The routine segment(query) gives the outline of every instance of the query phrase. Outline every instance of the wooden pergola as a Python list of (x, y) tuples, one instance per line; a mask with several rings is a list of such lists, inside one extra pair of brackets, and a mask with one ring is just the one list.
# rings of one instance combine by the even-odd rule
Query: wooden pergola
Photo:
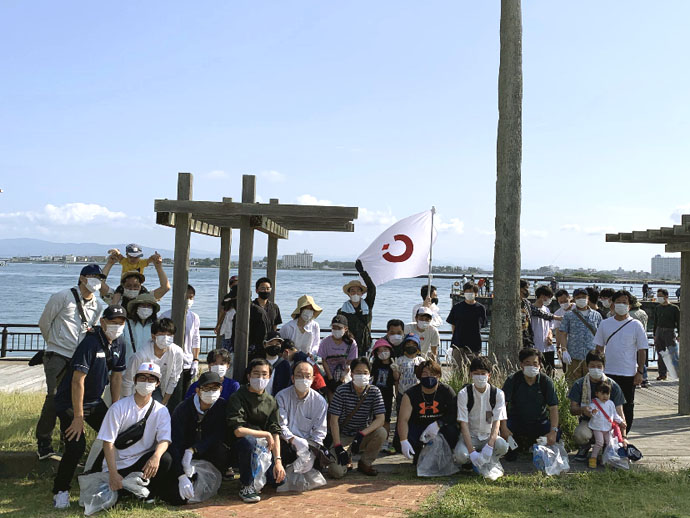
[(232, 228), (240, 229), (240, 244), (238, 274), (239, 279), (234, 341), (234, 378), (241, 381), (247, 364), (251, 294), (252, 290), (251, 279), (255, 229), (268, 235), (266, 276), (271, 279), (273, 288), (270, 301), (275, 299), (278, 252), (278, 239), (288, 239), (290, 230), (354, 232), (353, 220), (358, 216), (358, 207), (294, 205), (280, 204), (278, 199), (271, 199), (268, 204), (256, 202), (255, 175), (242, 175), (242, 202), (233, 202), (231, 198), (225, 198), (220, 202), (192, 200), (193, 177), (191, 173), (178, 173), (177, 200), (160, 199), (153, 201), (157, 224), (175, 228), (175, 239), (172, 306), (172, 316), (177, 325), (175, 343), (183, 344), (185, 329), (185, 295), (188, 282), (188, 268), (190, 256), (190, 234), (194, 233), (220, 238), (220, 262), (218, 292), (219, 305), (227, 291), (230, 268)]
[(635, 231), (628, 233), (606, 234), (606, 242), (631, 243), (664, 244), (666, 253), (681, 252), (681, 285), (680, 308), (683, 331), (680, 335), (679, 358), (679, 380), (678, 409), (680, 414), (685, 415), (690, 414), (690, 334), (688, 330), (690, 323), (690, 278), (690, 215), (683, 215), (681, 224), (670, 227), (663, 227), (659, 229), (650, 229), (642, 231)]

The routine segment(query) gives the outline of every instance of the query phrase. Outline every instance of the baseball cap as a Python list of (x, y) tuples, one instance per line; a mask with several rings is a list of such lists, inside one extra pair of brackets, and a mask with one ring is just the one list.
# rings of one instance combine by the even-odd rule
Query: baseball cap
[(331, 325), (336, 324), (344, 326), (348, 326), (348, 322), (347, 318), (343, 315), (338, 315), (334, 316), (331, 322)]
[(137, 277), (140, 283), (144, 284), (145, 280), (145, 276), (137, 270), (128, 270), (130, 271), (123, 272), (121, 276), (121, 283), (125, 283), (123, 282), (129, 277), (133, 276)]
[(428, 315), (433, 317), (433, 313), (430, 308), (423, 306), (422, 306), (417, 310), (416, 314), (419, 315)]
[(575, 297), (579, 295), (588, 295), (588, 293), (586, 289), (582, 288), (578, 288), (573, 291), (573, 297)]
[(122, 306), (118, 305), (110, 305), (103, 311), (102, 318), (109, 320), (116, 318), (126, 318), (126, 311)]
[(143, 252), (141, 247), (136, 244), (132, 243), (126, 246), (126, 253), (128, 257), (136, 258), (137, 257), (141, 257), (143, 256)]
[(156, 363), (150, 362), (145, 362), (140, 364), (137, 370), (136, 374), (150, 374), (155, 376), (159, 379), (161, 378), (161, 374), (160, 367)]
[(405, 344), (405, 342), (411, 341), (415, 343), (419, 349), (421, 343), (418, 335), (413, 333), (408, 333), (404, 338), (402, 343)]
[(283, 342), (283, 339), (277, 331), (271, 331), (267, 333), (266, 338), (263, 343), (266, 343), (272, 340), (277, 339)]
[(201, 387), (208, 384), (222, 384), (223, 380), (221, 378), (216, 372), (207, 371), (200, 375), (198, 382), (198, 386)]
[(86, 276), (91, 275), (98, 275), (102, 279), (106, 279), (106, 277), (103, 273), (102, 270), (98, 264), (90, 264), (85, 266), (84, 266), (80, 272), (80, 275)]

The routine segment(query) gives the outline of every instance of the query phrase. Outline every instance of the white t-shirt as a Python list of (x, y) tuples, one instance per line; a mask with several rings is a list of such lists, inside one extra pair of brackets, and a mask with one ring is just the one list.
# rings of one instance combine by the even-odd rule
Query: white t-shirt
[(229, 339), (232, 338), (232, 323), (235, 316), (236, 312), (235, 308), (231, 308), (230, 310), (226, 312), (220, 329), (220, 333), (223, 334), (225, 339)]
[(471, 390), (473, 390), (474, 404), (468, 416), (467, 405), (467, 388), (462, 389), (458, 394), (457, 399), (457, 421), (468, 423), (471, 437), (479, 439), (481, 441), (488, 439), (491, 433), (492, 423), (496, 421), (507, 420), (507, 415), (504, 392), (497, 388), (496, 393), (496, 402), (491, 415), (491, 421), (487, 420), (487, 412), (491, 410), (490, 405), (490, 387), (488, 384), (485, 391), (481, 393), (472, 385)]
[(424, 357), (420, 356), (416, 356), (412, 358), (403, 355), (395, 359), (395, 363), (398, 367), (399, 373), (400, 375), (398, 383), (398, 393), (402, 395), (410, 388), (419, 383), (419, 379), (415, 375), (415, 367), (425, 361)]
[[(612, 428), (610, 421), (606, 418), (593, 401), (589, 406), (589, 407), (592, 412), (592, 416), (588, 423), (589, 428), (593, 430), (604, 431), (610, 431)], [(614, 402), (610, 399), (605, 402), (596, 399), (609, 417), (618, 423), (622, 423), (623, 419), (617, 413)]]
[(161, 371), (161, 379), (160, 388), (163, 395), (173, 393), (183, 371), (184, 355), (182, 348), (175, 344), (171, 344), (160, 359), (155, 355), (153, 342), (150, 338), (145, 346), (136, 352), (128, 361), (127, 369), (123, 376), (123, 395), (129, 395), (133, 394), (134, 388), (134, 378), (137, 370), (141, 363), (149, 362), (156, 363), (159, 367)]
[[(565, 310), (559, 307), (559, 309), (554, 312), (554, 315), (557, 316), (563, 317), (566, 313), (566, 312), (571, 310), (575, 307), (572, 303), (569, 310)], [(552, 324), (552, 329), (555, 331), (559, 329), (560, 327), (561, 321), (553, 319)]]
[(428, 326), (424, 331), (420, 331), (417, 327), (416, 322), (405, 324), (404, 331), (405, 335), (412, 333), (417, 334), (420, 338), (420, 346), (422, 355), (424, 356), (428, 355), (432, 347), (438, 347), (440, 343), (440, 337), (436, 328), (432, 325)]
[[(641, 323), (628, 316), (627, 320), (619, 321), (613, 316), (602, 321), (593, 340), (594, 345), (604, 347), (606, 358), (605, 371), (606, 375), (634, 376), (637, 370), (637, 351), (649, 347), (646, 333)], [(619, 332), (615, 331), (625, 325)], [(607, 345), (606, 341), (611, 337)]]
[[(431, 323), (432, 326), (438, 328), (443, 324), (443, 320), (440, 314), (440, 310), (437, 305), (432, 303), (429, 308), (433, 312)], [(412, 320), (415, 321), (416, 319), (417, 311), (424, 305), (420, 303), (421, 304), (417, 304), (413, 307), (412, 316)]]
[[(145, 454), (154, 450), (158, 443), (164, 441), (171, 442), (171, 425), (170, 414), (166, 407), (152, 399), (142, 408), (138, 407), (133, 396), (129, 396), (119, 400), (108, 409), (101, 426), (97, 438), (103, 441), (114, 443), (119, 433), (124, 431), (139, 421), (143, 419), (152, 402), (154, 407), (146, 422), (144, 433), (141, 439), (127, 448), (122, 450), (115, 449), (115, 455), (116, 465), (118, 470), (126, 468), (134, 464)], [(104, 458), (102, 471), (108, 472), (107, 464)]]
[[(535, 316), (531, 317), (531, 322), (534, 334), (534, 340), (535, 348), (542, 352), (551, 352), (555, 350), (554, 341), (548, 346), (545, 341), (552, 327), (552, 322)], [(543, 306), (535, 308), (546, 314), (551, 314), (549, 309)]]

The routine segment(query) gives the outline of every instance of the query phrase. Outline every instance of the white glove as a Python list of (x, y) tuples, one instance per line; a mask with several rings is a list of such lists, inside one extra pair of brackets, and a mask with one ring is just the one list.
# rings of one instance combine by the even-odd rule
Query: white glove
[(181, 462), (184, 472), (187, 477), (192, 477), (195, 472), (195, 468), (191, 464), (193, 456), (193, 449), (187, 449), (184, 453)]
[(512, 435), (508, 438), (508, 442), (507, 440), (510, 449), (513, 450), (517, 449), (518, 447), (518, 445), (513, 436)]
[(309, 445), (307, 440), (296, 436), (294, 436), (292, 440), (292, 445), (295, 449), (298, 454), (309, 450)]
[(193, 360), (192, 364), (190, 368), (190, 374), (192, 379), (194, 379), (198, 376), (199, 372), (199, 364), (198, 360)]
[(439, 432), (440, 427), (437, 420), (426, 427), (420, 438), (422, 443), (427, 443), (435, 437), (436, 437)]
[(561, 359), (564, 364), (568, 365), (572, 363), (572, 359), (570, 355), (567, 350), (563, 350), (561, 354)]
[(404, 440), (402, 441), (401, 442), (401, 447), (402, 453), (405, 457), (412, 460), (415, 453), (409, 441), (408, 440)]
[(178, 479), (178, 489), (181, 499), (189, 500), (194, 497), (194, 490), (193, 485), (187, 475), (181, 475)]
[(482, 456), (478, 451), (474, 451), (470, 453), (470, 460), (472, 464), (478, 468), (484, 464), (485, 462), (482, 457)]
[(481, 454), (484, 460), (487, 462), (490, 460), (493, 454), (493, 447), (492, 447), (487, 444), (488, 445), (485, 445), (481, 451)]

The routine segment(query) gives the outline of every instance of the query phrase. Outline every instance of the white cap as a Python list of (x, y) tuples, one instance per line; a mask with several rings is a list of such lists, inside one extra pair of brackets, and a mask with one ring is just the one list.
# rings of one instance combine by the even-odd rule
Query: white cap
[(160, 381), (161, 375), (160, 367), (156, 363), (148, 362), (144, 362), (146, 363), (141, 363), (137, 370), (136, 374), (150, 374), (156, 376)]
[(433, 317), (433, 313), (431, 309), (427, 307), (423, 306), (421, 306), (417, 311), (416, 315), (428, 315)]

